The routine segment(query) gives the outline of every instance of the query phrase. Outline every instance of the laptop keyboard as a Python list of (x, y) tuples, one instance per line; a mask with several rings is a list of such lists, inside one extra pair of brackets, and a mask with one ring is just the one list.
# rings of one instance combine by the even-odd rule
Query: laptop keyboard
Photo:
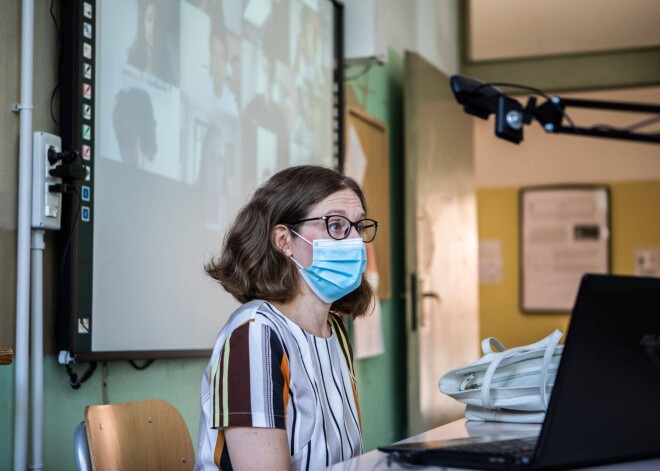
[(536, 445), (537, 437), (527, 437), (521, 438), (491, 442), (479, 442), (453, 446), (447, 449), (453, 452), (461, 452), (505, 455), (515, 457), (531, 456), (534, 452)]

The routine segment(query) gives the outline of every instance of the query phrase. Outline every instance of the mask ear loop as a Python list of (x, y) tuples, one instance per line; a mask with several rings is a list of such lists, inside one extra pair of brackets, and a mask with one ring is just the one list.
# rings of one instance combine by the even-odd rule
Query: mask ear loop
[(303, 269), (303, 266), (297, 261), (293, 258), (293, 255), (290, 255), (290, 259), (300, 268), (298, 269)]
[(313, 246), (313, 244), (308, 240), (304, 237), (292, 229), (290, 229), (291, 232), (309, 244)]
[[(309, 244), (313, 246), (313, 244), (308, 240), (304, 237), (295, 231), (293, 229), (289, 228), (290, 231), (297, 236)], [(305, 269), (304, 268), (298, 261), (293, 258), (293, 255), (290, 255), (290, 259), (301, 269)]]

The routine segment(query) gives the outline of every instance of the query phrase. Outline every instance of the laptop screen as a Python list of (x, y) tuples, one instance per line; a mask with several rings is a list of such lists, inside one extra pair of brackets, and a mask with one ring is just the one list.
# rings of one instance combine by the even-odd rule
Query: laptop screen
[(660, 455), (660, 279), (625, 276), (586, 274), (582, 280), (574, 308), (557, 377), (539, 442), (536, 459), (548, 466), (575, 463), (617, 461), (649, 456)]
[[(524, 467), (541, 468), (586, 466), (590, 464), (626, 461), (660, 456), (660, 279), (613, 275), (586, 274), (581, 281), (553, 391), (536, 447), (530, 460), (504, 462), (496, 455), (477, 458), (472, 450), (458, 452), (455, 445), (466, 445), (466, 440), (429, 443), (408, 443), (379, 448), (392, 453), (403, 461), (484, 469), (507, 469), (519, 461)], [(485, 442), (498, 437), (478, 437), (476, 441)]]

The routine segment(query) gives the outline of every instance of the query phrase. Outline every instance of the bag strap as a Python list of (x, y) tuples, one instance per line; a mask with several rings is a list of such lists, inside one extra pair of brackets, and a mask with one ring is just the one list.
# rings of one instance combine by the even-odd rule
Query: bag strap
[[(503, 360), (516, 354), (536, 350), (545, 349), (539, 380), (539, 386), (544, 409), (547, 409), (547, 395), (546, 390), (547, 370), (555, 350), (562, 336), (562, 332), (557, 329), (545, 338), (533, 344), (513, 348), (499, 352), (492, 361), (485, 373), (481, 388), (482, 406), (489, 409), (493, 408), (490, 395), (491, 385), (496, 369)], [(482, 343), (482, 348), (484, 348), (485, 339)], [(497, 344), (502, 345), (496, 340)]]
[[(481, 345), (483, 353), (486, 354), (497, 353), (505, 351), (506, 349), (500, 341), (494, 337), (490, 337), (482, 340)], [(495, 350), (492, 348), (495, 347)]]
[(545, 351), (539, 379), (540, 395), (544, 410), (547, 410), (548, 405), (547, 390), (546, 381), (547, 383), (547, 372), (554, 353), (563, 335), (562, 332), (557, 329), (548, 337), (549, 341)]

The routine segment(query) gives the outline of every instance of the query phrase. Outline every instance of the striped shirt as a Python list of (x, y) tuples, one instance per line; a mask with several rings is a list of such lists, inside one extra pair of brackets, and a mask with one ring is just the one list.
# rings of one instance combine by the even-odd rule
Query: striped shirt
[(223, 429), (232, 426), (242, 426), (286, 429), (291, 460), (291, 469), (300, 470), (320, 469), (358, 455), (363, 452), (356, 383), (353, 371), (352, 354), (345, 329), (338, 316), (331, 314), (328, 319), (332, 332), (328, 339), (319, 338), (307, 333), (267, 302), (256, 300), (244, 305), (234, 312), (217, 337), (212, 356), (202, 381), (201, 396), (201, 412), (196, 470), (231, 470), (231, 461), (225, 443)]

